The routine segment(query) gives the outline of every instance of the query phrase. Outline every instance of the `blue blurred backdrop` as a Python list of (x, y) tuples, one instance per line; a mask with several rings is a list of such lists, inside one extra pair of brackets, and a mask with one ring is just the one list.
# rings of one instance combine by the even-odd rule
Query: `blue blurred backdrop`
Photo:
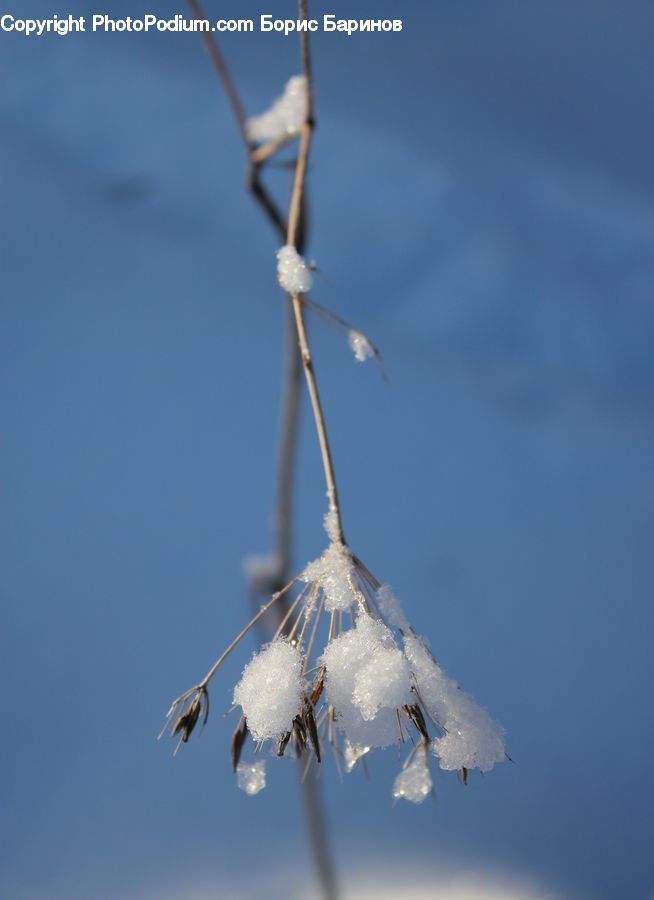
[[(320, 1), (312, 13), (405, 19), (402, 34), (316, 35), (313, 42), (318, 125), (310, 171), (311, 255), (329, 280), (318, 279), (314, 297), (365, 330), (384, 352), (390, 383), (372, 365), (355, 366), (343, 337), (311, 324), (349, 541), (378, 576), (390, 583), (448, 671), (504, 724), (514, 760), (464, 787), (441, 772), (435, 804), (391, 806), (396, 752), (374, 755), (368, 780), (356, 772), (342, 786), (330, 765), (320, 781), (339, 864), (350, 873), (370, 865), (442, 865), (516, 873), (565, 898), (643, 898), (654, 889), (652, 858), (654, 430), (654, 53), (654, 8), (649, 0), (364, 2)], [(154, 739), (170, 698), (196, 681), (248, 615), (241, 560), (270, 548), (284, 301), (273, 280), (276, 239), (242, 187), (243, 148), (197, 35), (118, 34), (33, 38), (1, 34), (0, 251), (1, 594), (0, 683), (3, 710), (0, 895), (6, 900), (192, 897), (247, 897), (308, 896), (311, 873), (293, 766), (269, 763), (269, 787), (254, 799), (236, 790), (228, 760), (230, 690), (254, 644), (236, 653), (213, 689), (213, 717), (203, 735), (176, 758)], [(256, 34), (226, 36), (222, 44), (249, 113), (262, 111), (299, 67), (296, 38)], [(321, 551), (324, 498), (316, 440), (305, 408), (297, 483), (296, 565)], [(148, 3), (111, 1), (100, 9), (72, 0), (63, 8), (25, 0), (14, 15), (145, 14)], [(295, 15), (292, 3), (206, 2), (211, 16)], [(165, 0), (155, 10), (162, 16), (187, 10)], [(286, 174), (277, 172), (278, 193), (286, 199)]]

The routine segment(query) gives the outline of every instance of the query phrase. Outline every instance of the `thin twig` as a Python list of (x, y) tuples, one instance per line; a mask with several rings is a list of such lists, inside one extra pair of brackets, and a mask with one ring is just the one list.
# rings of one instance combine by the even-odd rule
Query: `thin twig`
[[(219, 77), (235, 118), (237, 126), (247, 152), (250, 153), (252, 145), (247, 135), (246, 118), (243, 108), (227, 67), (217, 44), (212, 38), (210, 31), (200, 30), (200, 36)], [(199, 3), (195, 0), (187, 0), (192, 13), (198, 21), (208, 21)]]
[(197, 687), (199, 691), (205, 688), (223, 662), (241, 640), (262, 617), (297, 581), (297, 576), (284, 588), (273, 595), (271, 599), (261, 607), (259, 611), (239, 633), (229, 645), (223, 653), (213, 665), (202, 680)]
[[(229, 102), (247, 157), (246, 186), (280, 237), (285, 239), (286, 225), (280, 212), (260, 180), (261, 162), (254, 158), (257, 150), (248, 137), (244, 110), (227, 66), (219, 46), (211, 33), (203, 30), (199, 33)], [(208, 20), (198, 0), (186, 0), (194, 17), (199, 20)]]
[[(299, 293), (290, 294), (294, 314), (305, 377), (312, 408), (320, 449), (326, 484), (330, 512), (333, 516), (337, 539), (344, 544), (344, 537), (334, 469), (324, 416), (322, 409), (304, 320), (302, 303)], [(313, 109), (313, 92), (311, 74), (311, 63), (308, 32), (300, 32), (302, 64), (307, 84), (307, 101), (308, 115), (300, 133), (300, 146), (296, 165), (287, 226), (286, 243), (297, 247), (297, 240), (304, 195), (305, 179), (314, 124)], [(299, 0), (299, 19), (307, 19), (307, 0)]]

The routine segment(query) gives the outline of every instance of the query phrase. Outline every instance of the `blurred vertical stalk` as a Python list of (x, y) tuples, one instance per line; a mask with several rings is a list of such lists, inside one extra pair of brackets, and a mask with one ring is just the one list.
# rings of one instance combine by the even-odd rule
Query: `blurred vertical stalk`
[[(293, 506), (302, 365), (296, 314), (290, 302), (285, 307), (286, 319), (285, 356), (278, 449), (277, 484), (274, 517), (274, 535), (276, 570), (268, 585), (257, 584), (257, 592), (271, 594), (283, 587), (290, 579), (293, 536)], [(247, 164), (246, 186), (283, 244), (287, 242), (287, 223), (261, 181), (261, 172), (266, 160), (255, 156), (255, 146), (248, 138), (244, 110), (219, 46), (210, 32), (200, 31), (200, 35), (231, 107), (246, 154)], [(335, 869), (315, 767), (310, 767), (305, 777), (300, 780), (304, 812), (317, 880), (324, 900), (338, 900), (339, 894)], [(306, 200), (303, 194), (300, 199), (300, 210), (295, 212), (294, 243), (299, 253), (303, 256), (307, 238)], [(300, 36), (302, 69), (311, 85), (311, 78), (308, 33), (303, 31)], [(197, 0), (186, 0), (193, 15), (199, 21), (207, 18)], [(307, 18), (307, 0), (299, 0), (299, 18)], [(280, 619), (285, 615), (285, 607), (280, 604), (277, 608)], [(293, 184), (296, 180), (297, 160), (293, 172)]]

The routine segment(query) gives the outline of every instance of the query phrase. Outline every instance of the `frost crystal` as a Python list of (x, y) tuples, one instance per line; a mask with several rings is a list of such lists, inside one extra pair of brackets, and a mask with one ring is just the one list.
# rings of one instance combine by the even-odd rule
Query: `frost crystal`
[(383, 747), (400, 740), (396, 711), (398, 707), (411, 702), (409, 666), (395, 643), (391, 632), (382, 622), (361, 614), (354, 628), (344, 632), (327, 646), (320, 661), (326, 667), (327, 695), (337, 714), (337, 724), (352, 744), (370, 747)]
[(353, 329), (348, 332), (348, 339), (349, 345), (355, 357), (356, 362), (364, 362), (367, 358), (371, 358), (375, 356), (374, 349), (364, 334)]
[(433, 741), (433, 752), (439, 759), (440, 767), (445, 770), (452, 770), (478, 768), (483, 772), (490, 771), (495, 763), (502, 762), (505, 758), (503, 730), (474, 699), (459, 688), (456, 682), (448, 678), (433, 658), (421, 640), (414, 635), (406, 635), (404, 641), (406, 654), (413, 672), (419, 697), (429, 715), (445, 733), (443, 737)]
[(237, 766), (236, 770), (238, 787), (252, 797), (264, 788), (266, 783), (265, 766), (265, 760), (254, 762), (240, 762)]
[(305, 76), (294, 76), (287, 82), (283, 95), (275, 101), (267, 111), (258, 116), (249, 118), (246, 123), (247, 135), (250, 141), (261, 143), (279, 140), (287, 136), (291, 136), (297, 133), (306, 120), (308, 108), (307, 82)]
[(417, 804), (422, 803), (432, 790), (432, 781), (428, 765), (427, 754), (419, 748), (410, 764), (396, 776), (393, 787), (393, 796), (397, 799), (401, 798)]
[(303, 258), (292, 245), (285, 245), (277, 251), (278, 266), (277, 271), (279, 284), (287, 293), (296, 294), (308, 292), (312, 286), (312, 276)]
[(293, 720), (302, 707), (305, 685), (302, 675), (302, 657), (298, 647), (294, 647), (281, 638), (264, 647), (246, 666), (240, 681), (234, 689), (233, 703), (242, 707), (249, 730), (256, 742), (268, 739), (279, 740), (290, 730)]
[(351, 552), (345, 545), (338, 543), (331, 543), (325, 552), (317, 559), (307, 565), (300, 577), (302, 581), (309, 583), (320, 583), (324, 593), (326, 611), (331, 612), (335, 610), (346, 610), (350, 608), (354, 600), (352, 588), (354, 581), (355, 575)]

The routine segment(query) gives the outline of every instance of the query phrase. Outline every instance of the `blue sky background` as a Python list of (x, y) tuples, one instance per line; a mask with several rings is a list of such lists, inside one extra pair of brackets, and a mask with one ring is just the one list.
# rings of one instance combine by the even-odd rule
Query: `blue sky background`
[[(504, 724), (514, 765), (502, 766), (465, 788), (442, 772), (436, 780), (438, 804), (391, 806), (390, 789), (399, 760), (392, 750), (371, 759), (369, 781), (356, 772), (342, 786), (329, 765), (321, 781), (339, 864), (352, 871), (377, 862), (513, 871), (566, 898), (639, 898), (652, 896), (652, 625), (654, 509), (654, 124), (654, 8), (650, 2), (483, 0), (354, 4), (313, 3), (314, 14), (404, 17), (402, 34), (357, 36), (317, 35), (313, 41), (318, 125), (310, 170), (311, 254), (330, 282), (317, 282), (315, 298), (363, 328), (383, 350), (391, 384), (372, 366), (355, 366), (344, 340), (315, 323), (312, 332), (350, 543), (381, 580), (391, 583), (447, 670)], [(301, 896), (309, 868), (293, 768), (286, 760), (268, 764), (268, 789), (252, 800), (235, 789), (228, 760), (230, 690), (254, 645), (244, 645), (216, 681), (208, 730), (176, 759), (154, 739), (170, 698), (196, 681), (247, 617), (242, 557), (269, 550), (284, 301), (274, 281), (275, 239), (242, 188), (243, 155), (229, 112), (196, 35), (88, 35), (37, 39), (2, 33), (0, 40), (0, 272), (1, 547), (0, 691), (3, 703), (0, 896), (5, 900), (138, 897), (189, 896), (200, 877), (221, 897)], [(294, 39), (256, 34), (224, 38), (223, 47), (249, 112), (261, 112), (299, 66)], [(304, 414), (298, 475), (296, 564), (321, 552), (324, 499), (315, 436)], [(63, 8), (26, 0), (15, 15), (146, 13), (145, 3), (109, 2), (100, 10), (72, 0)], [(223, 16), (294, 15), (291, 5), (207, 2), (207, 11)], [(159, 15), (185, 10), (162, 1)], [(260, 887), (269, 868), (278, 887)]]

